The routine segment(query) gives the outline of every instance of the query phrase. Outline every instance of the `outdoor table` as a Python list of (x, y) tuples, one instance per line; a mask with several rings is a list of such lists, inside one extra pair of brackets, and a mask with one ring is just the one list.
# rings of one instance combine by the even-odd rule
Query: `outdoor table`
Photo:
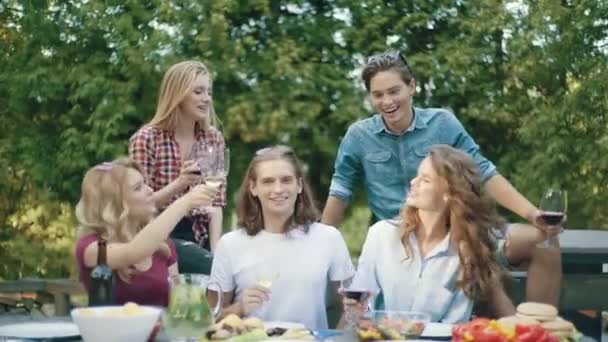
[[(68, 317), (54, 317), (50, 318), (18, 315), (14, 315), (10, 316), (0, 316), (0, 325), (11, 324), (18, 322), (45, 321), (54, 322), (69, 322), (72, 320)], [(334, 330), (324, 330), (314, 335), (319, 335), (323, 337), (322, 341), (343, 342), (349, 342), (356, 341), (352, 335), (338, 334), (342, 331)], [(158, 342), (173, 342), (161, 331), (155, 341)], [(27, 340), (3, 339), (0, 335), (0, 340), (8, 342), (10, 341), (19, 342), (34, 342), (34, 340)], [(421, 339), (417, 340), (407, 340), (413, 342), (419, 341), (420, 342), (433, 342), (446, 341), (444, 340)], [(588, 337), (584, 337), (581, 342), (599, 342)], [(78, 339), (61, 339), (61, 341), (65, 341), (82, 342), (82, 340), (77, 338)]]
[[(608, 265), (608, 231), (596, 230), (577, 230), (567, 229), (559, 236), (562, 255), (562, 265), (563, 273), (560, 303), (560, 311), (572, 311), (585, 309), (594, 310), (608, 310), (608, 296), (604, 295), (608, 287), (608, 273), (606, 269)], [(512, 272), (513, 281), (508, 287), (510, 296), (515, 303), (525, 302), (525, 284), (527, 277), (527, 272)]]

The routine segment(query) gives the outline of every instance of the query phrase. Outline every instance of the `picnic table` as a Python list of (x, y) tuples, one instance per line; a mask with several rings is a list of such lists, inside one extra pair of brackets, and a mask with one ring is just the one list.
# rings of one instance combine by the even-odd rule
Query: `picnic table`
[(50, 279), (28, 278), (11, 281), (0, 281), (0, 293), (40, 293), (49, 294), (53, 297), (55, 310), (55, 315), (60, 316), (68, 315), (71, 308), (70, 296), (76, 294), (86, 294), (85, 289), (79, 281), (71, 279)]
[[(560, 306), (560, 311), (567, 311), (587, 309), (594, 310), (608, 310), (608, 296), (604, 295), (608, 287), (608, 246), (608, 231), (598, 230), (580, 230), (566, 229), (560, 236), (560, 241), (562, 256), (562, 267), (563, 273)], [(513, 280), (513, 285), (508, 293), (516, 304), (525, 300), (525, 284), (527, 277), (527, 272), (512, 272)]]

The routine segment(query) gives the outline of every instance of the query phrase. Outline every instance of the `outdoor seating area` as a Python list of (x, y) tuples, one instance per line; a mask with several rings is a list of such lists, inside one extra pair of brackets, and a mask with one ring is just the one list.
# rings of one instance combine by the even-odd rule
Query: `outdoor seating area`
[(2, 0), (0, 4), (0, 84), (0, 160), (0, 341), (169, 342), (434, 342), (608, 342), (608, 53), (608, 1), (443, 1), (319, 0), (193, 1), (40, 1)]
[[(608, 231), (590, 230), (575, 230), (567, 229), (560, 235), (560, 240), (562, 252), (563, 278), (559, 311), (564, 315), (579, 322), (579, 327), (584, 325), (583, 331), (588, 330), (599, 329), (601, 322), (601, 311), (608, 311), (608, 297), (604, 294), (608, 286)], [(36, 279), (32, 278), (13, 281), (0, 281), (0, 304), (5, 303), (7, 307), (0, 320), (0, 324), (28, 321), (46, 321), (69, 322), (70, 312), (75, 306), (72, 300), (72, 296), (86, 297), (86, 292), (79, 280), (69, 279)], [(13, 297), (7, 301), (2, 302), (2, 298), (11, 298), (11, 294), (25, 294), (25, 298), (40, 298), (52, 302), (54, 309), (53, 315), (45, 316), (40, 315), (28, 318), (21, 314), (11, 315), (9, 307), (15, 308), (22, 299)], [(513, 271), (511, 275), (511, 279), (506, 285), (509, 295), (515, 304), (525, 302), (526, 272)], [(338, 322), (340, 311), (337, 307), (340, 303), (328, 303), (328, 316), (333, 328)]]

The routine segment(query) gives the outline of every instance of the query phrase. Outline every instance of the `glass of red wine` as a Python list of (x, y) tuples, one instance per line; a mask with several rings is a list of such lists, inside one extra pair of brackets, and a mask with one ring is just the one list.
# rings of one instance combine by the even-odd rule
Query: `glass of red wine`
[[(370, 296), (370, 291), (366, 289), (353, 286), (353, 277), (349, 277), (341, 280), (340, 283), (340, 290), (343, 296), (347, 298), (355, 300), (360, 303), (365, 303)], [(346, 308), (345, 313), (345, 322), (348, 327), (352, 327), (356, 323), (357, 315)], [(345, 275), (349, 273), (344, 273)]]
[[(551, 226), (555, 226), (561, 224), (564, 220), (567, 210), (567, 193), (565, 190), (561, 190), (557, 188), (550, 188), (545, 193), (541, 199), (539, 206), (539, 209), (542, 211), (541, 218), (546, 225)], [(546, 247), (550, 247), (550, 240), (546, 240), (541, 244)]]

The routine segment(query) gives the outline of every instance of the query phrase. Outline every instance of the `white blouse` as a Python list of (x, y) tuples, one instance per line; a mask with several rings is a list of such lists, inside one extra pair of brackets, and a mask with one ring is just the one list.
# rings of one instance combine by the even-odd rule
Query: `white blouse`
[(352, 286), (359, 288), (365, 288), (377, 293), (382, 292), (386, 310), (416, 311), (429, 313), (433, 322), (455, 323), (469, 321), (471, 314), (473, 301), (467, 297), (461, 289), (456, 288), (460, 270), (459, 258), (450, 241), (450, 234), (422, 259), (415, 234), (410, 234), (409, 239), (412, 247), (413, 257), (408, 258), (401, 240), (403, 230), (396, 221), (383, 220), (376, 223), (369, 230), (359, 261), (359, 266)]

